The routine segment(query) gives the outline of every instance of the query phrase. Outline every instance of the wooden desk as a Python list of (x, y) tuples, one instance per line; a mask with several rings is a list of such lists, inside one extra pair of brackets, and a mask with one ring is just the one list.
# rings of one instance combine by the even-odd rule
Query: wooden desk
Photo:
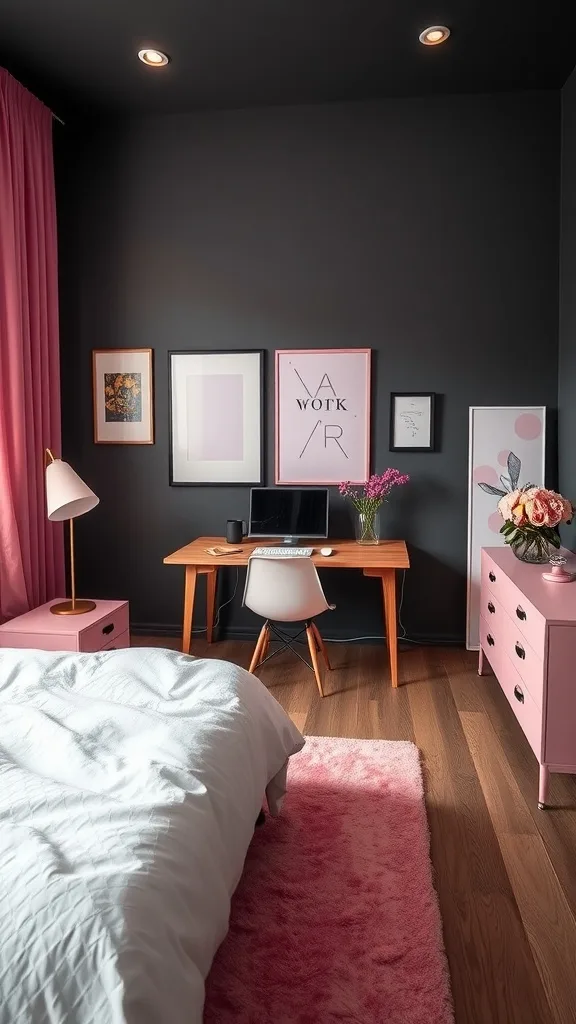
[[(322, 543), (333, 548), (333, 554), (327, 558), (319, 554), (318, 540), (314, 542), (313, 561), (319, 569), (362, 569), (365, 576), (382, 578), (385, 626), (390, 663), (392, 686), (398, 687), (396, 581), (396, 569), (408, 569), (410, 564), (405, 541), (384, 541), (375, 546), (361, 545), (352, 540), (328, 540)], [(207, 574), (207, 640), (212, 643), (213, 634), (217, 575), (218, 568), (246, 566), (254, 547), (276, 546), (280, 543), (263, 539), (245, 540), (239, 545), (241, 552), (233, 555), (215, 556), (208, 553), (207, 548), (226, 544), (222, 537), (200, 537), (164, 558), (164, 565), (185, 565), (185, 585), (182, 651), (189, 654), (190, 649), (196, 580), (199, 574)]]

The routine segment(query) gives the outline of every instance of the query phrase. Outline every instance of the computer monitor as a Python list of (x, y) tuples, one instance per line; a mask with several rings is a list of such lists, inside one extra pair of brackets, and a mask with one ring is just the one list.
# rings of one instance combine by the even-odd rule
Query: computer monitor
[(253, 537), (279, 537), (284, 539), (286, 543), (294, 543), (300, 538), (326, 538), (328, 534), (328, 490), (324, 488), (308, 488), (304, 489), (275, 487), (271, 488), (252, 488), (250, 495), (249, 535)]

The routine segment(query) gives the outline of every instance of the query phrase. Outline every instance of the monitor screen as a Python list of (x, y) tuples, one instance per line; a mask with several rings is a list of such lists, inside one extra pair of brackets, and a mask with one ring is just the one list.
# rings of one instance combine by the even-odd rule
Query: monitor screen
[(250, 500), (250, 535), (257, 537), (279, 537), (324, 538), (328, 536), (328, 490), (324, 488), (252, 488)]

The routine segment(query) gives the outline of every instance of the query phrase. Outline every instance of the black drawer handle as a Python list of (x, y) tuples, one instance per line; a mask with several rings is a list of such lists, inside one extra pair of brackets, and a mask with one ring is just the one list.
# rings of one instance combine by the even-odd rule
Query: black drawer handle
[(521, 606), (517, 606), (516, 610), (516, 614), (517, 616), (520, 620), (525, 621), (527, 617), (525, 612), (522, 608)]
[(516, 641), (515, 647), (515, 651), (518, 657), (523, 660), (525, 659), (525, 651), (523, 647), (517, 642)]
[(489, 573), (489, 579), (491, 582), (495, 582), (496, 581), (496, 577), (494, 573), (491, 570)]
[(495, 607), (492, 602), (488, 602), (487, 608), (490, 613), (493, 614), (495, 613)]
[(491, 634), (488, 634), (487, 637), (487, 641), (489, 645), (490, 646), (494, 646), (495, 642)]
[(524, 703), (524, 695), (521, 689), (517, 684), (514, 689), (514, 695), (517, 700), (521, 703)]
[(102, 628), (102, 632), (103, 634), (107, 634), (111, 633), (114, 629), (114, 624), (113, 622)]

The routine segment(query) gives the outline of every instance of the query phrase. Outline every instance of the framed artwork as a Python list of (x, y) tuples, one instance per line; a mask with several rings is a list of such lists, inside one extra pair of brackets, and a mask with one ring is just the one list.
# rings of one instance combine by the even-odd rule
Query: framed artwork
[(275, 484), (312, 484), (335, 485), (344, 479), (359, 484), (368, 479), (370, 467), (370, 387), (371, 349), (322, 349), (318, 350), (276, 350), (275, 397)]
[(471, 650), (479, 649), (480, 589), (480, 567), (482, 547), (504, 546), (504, 537), (499, 531), (504, 522), (497, 508), (498, 500), (507, 493), (527, 484), (545, 485), (545, 444), (546, 410), (543, 406), (531, 407), (471, 407), (469, 415), (468, 531), (467, 592), (467, 616), (466, 647)]
[(170, 484), (175, 486), (198, 485), (259, 485), (263, 484), (264, 350), (238, 351), (169, 351), (170, 427)]
[(396, 451), (431, 452), (434, 448), (435, 393), (392, 393), (390, 404), (390, 437), (389, 450)]
[(154, 444), (153, 391), (153, 362), (152, 349), (101, 349), (92, 352), (93, 381), (94, 444)]

